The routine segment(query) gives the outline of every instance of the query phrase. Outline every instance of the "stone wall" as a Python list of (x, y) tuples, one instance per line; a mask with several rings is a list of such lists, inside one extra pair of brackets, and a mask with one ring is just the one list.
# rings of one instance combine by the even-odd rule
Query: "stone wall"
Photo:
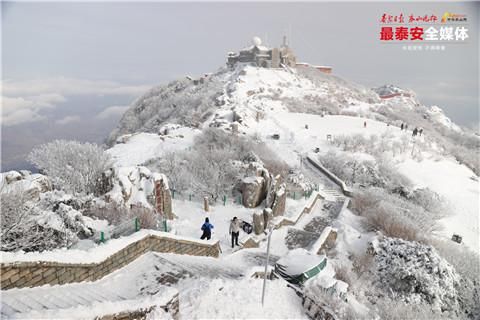
[(218, 257), (220, 252), (220, 247), (218, 242), (209, 244), (154, 235), (150, 235), (131, 244), (110, 256), (100, 263), (78, 264), (51, 262), (28, 262), (6, 263), (0, 264), (1, 279), (0, 286), (2, 290), (14, 288), (31, 287), (41, 286), (47, 284), (51, 285), (87, 281), (94, 281), (102, 278), (108, 274), (126, 265), (145, 253), (149, 251), (168, 253), (185, 254), (199, 256), (205, 256)]

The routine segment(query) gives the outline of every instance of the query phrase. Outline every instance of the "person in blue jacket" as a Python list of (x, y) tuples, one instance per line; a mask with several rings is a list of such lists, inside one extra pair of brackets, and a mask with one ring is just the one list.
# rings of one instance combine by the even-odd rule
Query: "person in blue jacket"
[(203, 232), (203, 233), (200, 239), (202, 240), (206, 238), (208, 240), (210, 240), (211, 236), (211, 229), (215, 228), (214, 227), (213, 225), (209, 223), (209, 217), (205, 218), (205, 221), (201, 228), (201, 229)]

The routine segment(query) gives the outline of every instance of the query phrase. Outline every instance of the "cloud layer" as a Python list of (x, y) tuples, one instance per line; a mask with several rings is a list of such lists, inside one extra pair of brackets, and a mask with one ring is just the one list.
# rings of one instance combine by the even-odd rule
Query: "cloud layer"
[(98, 114), (96, 116), (97, 119), (103, 119), (114, 118), (118, 118), (130, 107), (126, 106), (112, 106), (107, 108)]
[[(67, 101), (69, 96), (79, 95), (100, 96), (137, 96), (148, 90), (152, 86), (148, 85), (127, 85), (116, 82), (103, 80), (91, 80), (60, 77), (22, 81), (10, 80), (5, 80), (0, 84), (0, 88), (2, 92), (1, 103), (2, 112), (1, 124), (5, 126), (11, 126), (31, 122), (43, 120), (46, 118), (44, 112), (47, 109), (52, 109), (56, 108)], [(99, 118), (106, 118), (126, 110), (126, 107), (115, 106), (107, 109), (98, 115)], [(58, 124), (65, 124), (72, 121), (74, 117), (67, 117), (56, 122)]]
[(81, 120), (82, 119), (78, 116), (67, 116), (63, 118), (56, 121), (55, 123), (60, 125), (64, 125), (76, 122), (80, 122)]

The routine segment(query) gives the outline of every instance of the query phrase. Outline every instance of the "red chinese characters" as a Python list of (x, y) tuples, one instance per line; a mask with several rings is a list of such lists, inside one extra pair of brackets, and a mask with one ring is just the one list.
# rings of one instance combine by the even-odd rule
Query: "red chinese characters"
[(433, 24), (438, 22), (438, 18), (435, 14), (416, 15), (412, 14), (404, 16), (404, 14), (402, 13), (395, 15), (384, 13), (380, 19), (380, 23), (385, 24), (402, 24), (406, 22), (410, 24), (427, 23), (431, 23)]
[(404, 40), (408, 40), (409, 36), (409, 32), (407, 27), (397, 27), (395, 30), (395, 39), (400, 41)]
[(410, 41), (419, 40), (423, 40), (424, 28), (422, 27), (415, 27), (407, 28), (409, 27), (399, 26), (394, 28), (389, 26), (382, 26), (380, 34), (380, 40), (385, 41), (391, 41), (395, 40), (399, 41), (403, 41), (412, 40)]
[(404, 18), (403, 13), (399, 15), (392, 15), (384, 13), (381, 18), (380, 22), (385, 24), (390, 23), (404, 23)]
[(408, 22), (411, 23), (419, 23), (417, 22), (426, 23), (436, 23), (438, 20), (437, 16), (433, 15), (434, 14), (430, 15), (416, 16), (412, 14), (410, 14), (408, 18)]
[(423, 27), (414, 27), (410, 29), (410, 36), (411, 34), (410, 40), (423, 40), (423, 38), (422, 37), (424, 32)]
[(380, 40), (387, 41), (393, 40), (393, 28), (391, 27), (382, 27), (381, 29), (380, 36)]

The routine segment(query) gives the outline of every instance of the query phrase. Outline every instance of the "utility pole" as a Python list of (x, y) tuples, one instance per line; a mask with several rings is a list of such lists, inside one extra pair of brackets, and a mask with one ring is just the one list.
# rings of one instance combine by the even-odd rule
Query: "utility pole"
[(273, 225), (271, 224), (270, 223), (269, 232), (267, 244), (267, 255), (265, 265), (264, 279), (263, 283), (262, 296), (261, 303), (262, 301), (262, 306), (264, 305), (264, 301), (265, 293), (266, 286), (267, 274), (269, 259), (270, 250), (271, 236), (273, 232)]

